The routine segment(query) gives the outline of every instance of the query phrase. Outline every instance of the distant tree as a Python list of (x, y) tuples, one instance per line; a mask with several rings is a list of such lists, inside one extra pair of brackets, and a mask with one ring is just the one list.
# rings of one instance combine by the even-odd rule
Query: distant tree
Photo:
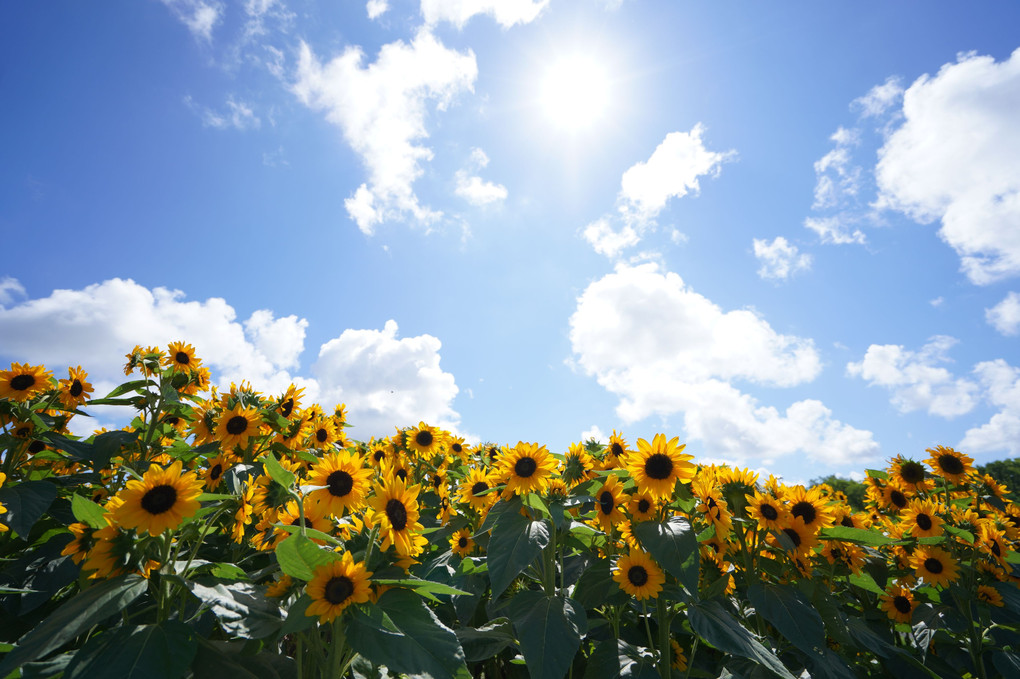
[(999, 483), (1005, 485), (1014, 499), (1020, 497), (1020, 459), (1015, 458), (990, 462), (985, 465), (980, 465), (976, 466), (977, 470), (982, 474), (987, 474), (991, 476)]
[(852, 509), (856, 511), (863, 511), (866, 492), (866, 488), (865, 484), (855, 481), (837, 476), (833, 474), (826, 477), (812, 480), (809, 485), (814, 485), (827, 484), (835, 490), (843, 492), (847, 497), (849, 503)]

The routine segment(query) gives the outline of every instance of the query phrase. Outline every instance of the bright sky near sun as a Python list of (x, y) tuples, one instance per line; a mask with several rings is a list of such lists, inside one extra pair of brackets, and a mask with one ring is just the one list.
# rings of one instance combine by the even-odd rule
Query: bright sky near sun
[[(339, 0), (134, 0), (117, 2), (0, 3), (0, 231), (6, 256), (0, 268), (0, 360), (44, 364), (59, 376), (80, 363), (102, 394), (123, 379), (124, 354), (134, 346), (187, 340), (223, 386), (244, 379), (271, 394), (294, 382), (325, 407), (347, 403), (352, 438), (365, 440), (423, 420), (482, 442), (538, 442), (559, 453), (583, 438), (678, 436), (699, 461), (727, 461), (803, 481), (830, 473), (855, 475), (898, 454), (921, 460), (935, 443), (957, 447), (980, 463), (1020, 454), (1020, 4), (1014, 2), (726, 3), (621, 0)], [(77, 433), (119, 424), (99, 407)]]

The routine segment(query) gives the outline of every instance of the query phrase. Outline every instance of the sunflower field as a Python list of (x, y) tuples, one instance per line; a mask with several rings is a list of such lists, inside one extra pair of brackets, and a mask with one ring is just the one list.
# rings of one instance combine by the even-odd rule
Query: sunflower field
[[(1020, 514), (1003, 486), (974, 470), (971, 457), (942, 445), (867, 472), (868, 502), (857, 510), (829, 486), (793, 486), (738, 468), (698, 464), (677, 440), (662, 434), (631, 444), (615, 431), (607, 444), (580, 441), (561, 453), (536, 443), (474, 445), (424, 421), (367, 442), (348, 438), (345, 405), (327, 409), (304, 401), (301, 388), (266, 396), (244, 383), (219, 392), (192, 346), (178, 341), (166, 347), (136, 347), (127, 357), (125, 382), (100, 399), (80, 366), (59, 380), (43, 366), (16, 363), (0, 373), (0, 677), (63, 677), (67, 679), (424, 677), (447, 678), (862, 677), (1020, 677)], [(80, 437), (69, 434), (67, 423), (99, 405), (121, 408), (126, 427)]]

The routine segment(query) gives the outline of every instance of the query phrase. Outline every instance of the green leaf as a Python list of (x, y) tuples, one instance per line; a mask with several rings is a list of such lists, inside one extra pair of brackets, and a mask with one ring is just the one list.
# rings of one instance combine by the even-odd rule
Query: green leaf
[(688, 609), (688, 619), (693, 630), (702, 638), (721, 651), (750, 659), (770, 669), (773, 673), (786, 679), (795, 679), (792, 675), (775, 655), (761, 644), (750, 631), (745, 628), (715, 599), (691, 604)]
[(160, 678), (173, 679), (184, 676), (197, 650), (197, 642), (192, 629), (179, 621), (165, 621), (157, 625), (146, 625), (135, 627), (121, 627), (93, 637), (75, 655), (64, 674), (64, 679), (153, 679)]
[(479, 662), (494, 656), (516, 641), (510, 620), (504, 616), (492, 620), (486, 625), (480, 628), (463, 627), (456, 630), (456, 634), (464, 651), (467, 662)]
[(149, 582), (136, 574), (123, 577), (104, 581), (81, 592), (65, 603), (20, 639), (17, 648), (5, 656), (0, 666), (0, 677), (6, 677), (13, 671), (25, 663), (41, 659), (91, 627), (118, 613), (144, 593)]
[(612, 578), (611, 565), (607, 559), (599, 559), (585, 569), (578, 580), (573, 592), (573, 599), (588, 610), (592, 610), (607, 604), (611, 605), (626, 602), (629, 596), (618, 585)]
[(643, 651), (624, 641), (610, 638), (599, 642), (589, 659), (583, 679), (660, 679), (655, 658), (647, 651)]
[(198, 650), (191, 668), (194, 674), (194, 679), (297, 679), (296, 665), (291, 658), (274, 651), (265, 651), (254, 654), (244, 653), (244, 643), (234, 642), (210, 641), (199, 638), (198, 643)]
[(975, 537), (971, 532), (961, 528), (947, 524), (942, 524), (945, 531), (958, 538), (973, 545), (975, 542)]
[(279, 564), (284, 573), (296, 578), (309, 582), (313, 577), (317, 567), (328, 564), (341, 558), (340, 554), (321, 548), (308, 538), (299, 534), (294, 534), (276, 546), (275, 553)]
[(122, 395), (130, 391), (135, 391), (142, 390), (151, 385), (156, 386), (154, 381), (147, 379), (141, 379), (126, 382), (116, 387), (108, 394), (103, 398), (114, 398)]
[(866, 469), (866, 475), (874, 478), (883, 479), (888, 479), (888, 474), (886, 471), (873, 469)]
[(789, 641), (809, 655), (820, 653), (825, 646), (824, 626), (821, 617), (804, 594), (797, 588), (787, 585), (775, 585), (764, 583), (757, 583), (750, 586), (747, 591), (747, 596), (757, 613), (761, 615), (779, 631)]
[(296, 478), (292, 472), (282, 467), (273, 454), (266, 454), (262, 459), (266, 473), (275, 481), (286, 489), (290, 489), (294, 485)]
[[(305, 527), (304, 531), (304, 535), (310, 539), (319, 540), (339, 546), (344, 546), (344, 542), (331, 535), (311, 528)], [(298, 534), (302, 532), (302, 527), (299, 525), (277, 523), (273, 526), (284, 531), (293, 534)]]
[(353, 649), (376, 664), (384, 664), (392, 671), (406, 674), (413, 678), (451, 679), (466, 679), (470, 677), (465, 661), (465, 655), (456, 634), (442, 623), (417, 595), (407, 590), (393, 589), (384, 593), (377, 603), (350, 607), (351, 615), (347, 617), (346, 639)]
[(119, 454), (124, 447), (129, 446), (136, 442), (138, 438), (138, 431), (132, 432), (120, 430), (114, 430), (97, 435), (93, 441), (93, 451), (90, 460), (94, 471), (108, 467), (112, 457)]
[(531, 679), (562, 679), (567, 672), (580, 645), (581, 638), (587, 631), (586, 611), (574, 600), (557, 596), (546, 596), (543, 592), (530, 590), (517, 593), (506, 605), (506, 611), (514, 626)]
[(298, 599), (291, 605), (288, 611), (287, 616), (279, 633), (279, 638), (288, 635), (294, 634), (313, 627), (317, 621), (316, 616), (309, 616), (305, 614), (308, 606), (311, 604), (311, 598), (303, 592)]
[(872, 530), (841, 526), (832, 526), (821, 529), (820, 536), (823, 539), (830, 539), (876, 547), (886, 546), (897, 542), (897, 541)]
[(520, 573), (533, 563), (550, 541), (549, 525), (544, 521), (532, 521), (517, 513), (504, 513), (493, 528), (487, 549), (492, 597), (497, 598)]
[(434, 601), (438, 601), (433, 595), (437, 594), (450, 595), (470, 595), (471, 593), (445, 584), (416, 578), (388, 579), (373, 579), (373, 583), (384, 585), (391, 585), (409, 589), (420, 595)]
[(186, 582), (188, 588), (218, 619), (222, 628), (229, 634), (241, 638), (254, 639), (265, 638), (278, 632), (282, 622), (278, 607), (274, 601), (265, 597), (254, 583), (248, 582), (226, 582), (203, 578)]
[(848, 579), (850, 583), (860, 588), (878, 595), (884, 595), (885, 591), (880, 587), (878, 585), (871, 575), (866, 572), (862, 572), (861, 574), (855, 574), (851, 573)]
[(663, 568), (677, 579), (694, 599), (698, 598), (700, 559), (698, 540), (687, 519), (680, 517), (673, 517), (666, 523), (647, 521), (636, 523), (633, 530), (641, 545)]
[(76, 519), (80, 522), (98, 530), (109, 524), (105, 519), (106, 511), (97, 504), (90, 500), (76, 494), (72, 496), (72, 511)]
[(992, 660), (996, 669), (1004, 679), (1020, 679), (1020, 656), (1008, 651), (997, 651), (992, 654)]
[(28, 481), (0, 488), (0, 503), (6, 507), (7, 511), (0, 519), (20, 536), (27, 541), (32, 526), (47, 512), (57, 495), (57, 489), (54, 484), (44, 481)]

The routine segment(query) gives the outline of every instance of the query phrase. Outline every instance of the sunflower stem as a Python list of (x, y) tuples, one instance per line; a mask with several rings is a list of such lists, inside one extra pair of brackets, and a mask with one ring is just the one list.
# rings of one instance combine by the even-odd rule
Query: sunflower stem
[(700, 637), (695, 634), (692, 646), (691, 653), (688, 659), (686, 671), (684, 675), (684, 679), (689, 679), (691, 671), (693, 667), (696, 653), (699, 645)]
[(157, 623), (163, 623), (167, 618), (166, 603), (169, 597), (170, 581), (163, 576), (163, 572), (167, 569), (173, 538), (172, 532), (168, 530), (164, 532), (164, 542), (161, 554), (160, 573), (157, 613)]
[(669, 624), (666, 603), (664, 597), (660, 596), (656, 598), (656, 616), (658, 631), (660, 657), (659, 662), (660, 670), (660, 674), (663, 679), (667, 679), (670, 677), (671, 657), (671, 645), (669, 642)]
[[(646, 602), (642, 600), (642, 617), (650, 649), (654, 657), (656, 653), (656, 645), (650, 628), (648, 611), (647, 610)], [(660, 656), (660, 674), (661, 672), (661, 654)]]

